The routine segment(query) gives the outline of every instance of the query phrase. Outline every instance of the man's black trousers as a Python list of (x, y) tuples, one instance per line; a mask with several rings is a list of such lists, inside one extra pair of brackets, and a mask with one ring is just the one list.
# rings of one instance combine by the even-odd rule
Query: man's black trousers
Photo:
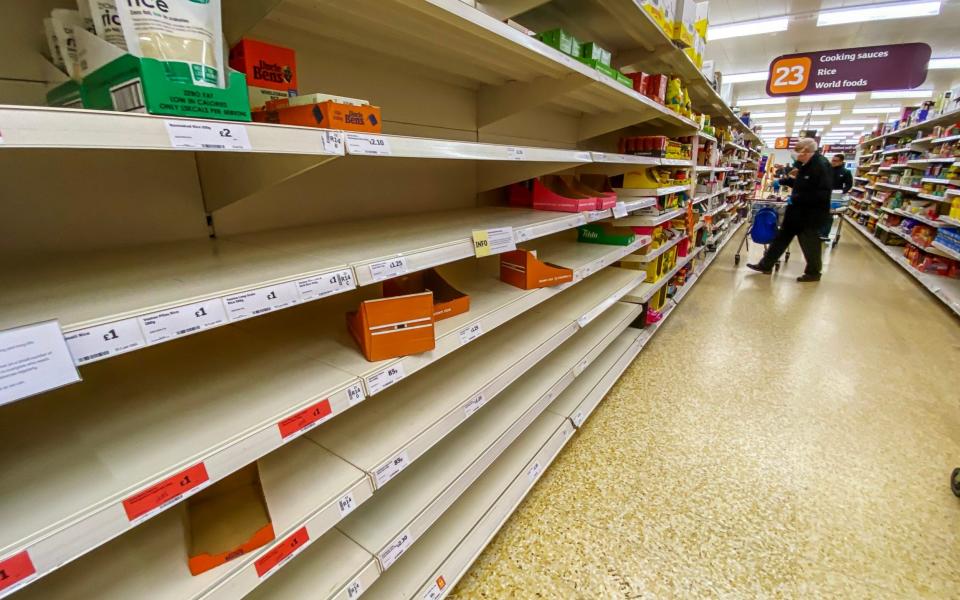
[[(820, 275), (822, 267), (820, 229), (822, 227), (821, 219), (812, 219), (801, 221), (787, 218), (784, 222), (775, 238), (769, 246), (759, 264), (765, 270), (771, 270), (787, 249), (794, 238), (798, 238), (806, 263), (805, 274)], [(827, 216), (822, 221), (826, 221)]]

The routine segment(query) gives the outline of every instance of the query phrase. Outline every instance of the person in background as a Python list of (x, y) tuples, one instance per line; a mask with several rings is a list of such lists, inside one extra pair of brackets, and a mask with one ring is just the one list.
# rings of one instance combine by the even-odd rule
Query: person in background
[(797, 166), (785, 177), (780, 180), (780, 184), (791, 188), (790, 202), (786, 209), (782, 225), (776, 237), (758, 263), (746, 265), (751, 269), (766, 274), (772, 273), (773, 267), (788, 247), (794, 237), (798, 237), (806, 263), (805, 273), (797, 279), (800, 283), (820, 281), (822, 267), (820, 230), (830, 219), (830, 201), (834, 178), (829, 161), (819, 152), (816, 140), (809, 138), (803, 138), (796, 143)]
[[(841, 153), (833, 155), (831, 159), (831, 165), (833, 172), (833, 190), (841, 190), (845, 195), (853, 186), (853, 178), (851, 172), (845, 168), (845, 155)], [(832, 216), (823, 227), (820, 232), (821, 241), (829, 241), (830, 233), (832, 229), (833, 221)]]

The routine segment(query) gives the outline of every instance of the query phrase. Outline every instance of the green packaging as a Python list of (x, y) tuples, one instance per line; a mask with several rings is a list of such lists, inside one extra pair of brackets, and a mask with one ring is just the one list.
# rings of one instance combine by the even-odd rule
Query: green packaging
[(598, 223), (593, 223), (578, 227), (578, 242), (612, 245), (627, 246), (631, 244), (635, 241), (636, 237), (631, 229), (623, 227), (608, 227)]
[(49, 90), (46, 94), (46, 101), (48, 106), (71, 108), (81, 108), (85, 106), (82, 101), (81, 92), (81, 87), (79, 83), (71, 79), (64, 82)]
[(580, 49), (580, 57), (596, 60), (605, 65), (610, 66), (611, 64), (611, 53), (607, 50), (601, 47), (595, 42), (582, 43)]
[(619, 81), (618, 75), (622, 75), (617, 70), (594, 59), (590, 59), (582, 57), (578, 57), (578, 60), (610, 78)]
[(537, 34), (537, 38), (544, 43), (559, 50), (564, 53), (575, 57), (579, 55), (580, 45), (578, 41), (571, 35), (561, 28), (554, 29)]
[(616, 74), (616, 80), (623, 85), (628, 88), (633, 89), (633, 81), (629, 77), (618, 71)]

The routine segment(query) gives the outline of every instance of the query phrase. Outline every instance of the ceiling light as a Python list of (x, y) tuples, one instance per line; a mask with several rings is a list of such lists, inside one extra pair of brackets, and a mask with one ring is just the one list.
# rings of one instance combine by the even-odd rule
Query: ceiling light
[(956, 57), (954, 58), (931, 58), (927, 67), (929, 69), (960, 69), (960, 57)]
[(797, 125), (802, 126), (819, 126), (828, 125), (832, 122), (829, 120), (812, 120), (804, 124), (802, 121)]
[(786, 117), (786, 112), (758, 112), (754, 113), (750, 113), (751, 120), (752, 119), (781, 118)]
[(839, 121), (839, 125), (875, 125), (878, 121), (877, 117), (872, 119), (843, 119)]
[(817, 26), (829, 26), (861, 22), (939, 15), (941, 1), (925, 1), (923, 2), (904, 2), (822, 11), (818, 15)]
[(805, 115), (818, 116), (831, 116), (838, 115), (842, 112), (840, 108), (832, 108), (830, 109), (814, 110), (802, 113)]
[(854, 107), (852, 111), (855, 114), (883, 114), (896, 113), (901, 111), (901, 108), (896, 106), (878, 106), (876, 107)]
[(766, 33), (778, 32), (787, 30), (789, 23), (789, 17), (779, 17), (719, 25), (712, 25), (708, 27), (707, 36), (707, 41), (712, 41), (729, 38), (756, 35)]
[(856, 97), (856, 93), (838, 93), (836, 94), (804, 95), (799, 96), (799, 102), (803, 103), (818, 102), (854, 100)]
[(892, 91), (886, 91), (872, 92), (870, 96), (871, 99), (897, 99), (901, 98), (905, 99), (914, 98), (928, 98), (932, 96), (934, 90), (896, 90)]
[(785, 104), (787, 99), (783, 96), (778, 98), (762, 98), (740, 99), (737, 101), (737, 105), (741, 107), (748, 106), (759, 106), (766, 105)]
[(736, 83), (751, 82), (766, 81), (768, 77), (768, 71), (761, 71), (757, 72), (753, 72), (733, 74), (722, 74), (722, 83), (726, 84), (729, 83)]

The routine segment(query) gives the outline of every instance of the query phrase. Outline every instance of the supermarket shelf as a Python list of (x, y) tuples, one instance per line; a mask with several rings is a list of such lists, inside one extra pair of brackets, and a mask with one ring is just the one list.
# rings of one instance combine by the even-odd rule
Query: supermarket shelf
[(622, 263), (632, 263), (645, 264), (652, 261), (669, 250), (688, 237), (686, 234), (681, 234), (676, 237), (656, 248), (650, 250), (646, 253), (642, 254), (636, 253), (626, 255), (621, 260)]
[(948, 163), (953, 163), (956, 159), (952, 157), (939, 157), (937, 158), (931, 158), (923, 159), (909, 160), (907, 164), (910, 165), (914, 164), (923, 165), (929, 164)]
[(944, 193), (949, 196), (955, 196), (960, 195), (960, 189), (949, 189)]
[(938, 228), (943, 224), (938, 220), (933, 220), (923, 216), (900, 209), (895, 209), (894, 213), (923, 223), (932, 227)]
[(728, 147), (733, 148), (739, 151), (744, 151), (745, 153), (749, 149), (744, 146), (737, 144), (736, 143), (727, 141), (724, 146)]
[(688, 192), (691, 186), (686, 185), (677, 185), (658, 188), (614, 188), (620, 200), (627, 200), (631, 198), (642, 197), (657, 197), (682, 192)]
[(698, 131), (697, 136), (713, 142), (716, 143), (717, 139), (712, 135), (706, 133), (702, 131)]
[(948, 216), (940, 216), (940, 220), (944, 222), (945, 225), (953, 227), (960, 227), (960, 219), (952, 218)]
[[(931, 144), (935, 144), (955, 141), (960, 140), (960, 134), (954, 135), (935, 138), (931, 138), (930, 141)], [(954, 114), (958, 116), (956, 118), (960, 119), (960, 111), (956, 111)]]
[(712, 198), (719, 195), (729, 192), (729, 188), (725, 187), (718, 190), (714, 192), (701, 196), (697, 196), (694, 200), (693, 204), (699, 203)]
[(919, 130), (926, 129), (939, 125), (951, 124), (960, 118), (960, 110), (957, 110), (934, 117), (922, 122), (880, 135), (869, 139), (861, 143), (861, 146), (868, 145), (888, 137), (897, 137), (906, 135)]
[(921, 193), (917, 195), (918, 197), (924, 199), (941, 202), (950, 202), (952, 201), (944, 196), (940, 196), (929, 194)]
[(672, 220), (685, 214), (686, 208), (678, 208), (666, 211), (658, 215), (630, 215), (627, 217), (615, 220), (615, 223), (619, 225), (641, 227), (652, 227)]
[(943, 255), (956, 260), (960, 261), (960, 252), (949, 247), (936, 241), (932, 242), (932, 247), (937, 249)]
[(946, 179), (940, 178), (924, 177), (921, 182), (927, 182), (936, 184), (960, 186), (960, 180)]
[(854, 180), (861, 181), (869, 181), (869, 179), (865, 177), (856, 176), (855, 175)]
[(909, 186), (905, 186), (893, 184), (879, 182), (875, 185), (882, 187), (904, 191), (914, 193), (921, 193), (923, 188), (917, 188)]
[(662, 276), (656, 281), (651, 283), (647, 282), (642, 283), (633, 289), (623, 297), (624, 301), (641, 304), (645, 303), (682, 268), (697, 256), (705, 248), (702, 246), (691, 249), (687, 256), (678, 258), (676, 266)]
[(850, 189), (853, 191), (856, 191), (863, 192), (867, 191), (862, 187), (856, 186)]
[(680, 166), (687, 167), (692, 166), (692, 161), (689, 159), (664, 158), (660, 159), (663, 166)]
[(590, 152), (593, 163), (638, 165), (661, 166), (663, 159), (655, 157), (613, 153), (597, 152)]
[(956, 314), (960, 317), (960, 281), (926, 273), (917, 270), (898, 252), (887, 247), (861, 225), (848, 217), (844, 217), (853, 227), (896, 263), (945, 304)]
[(882, 155), (893, 155), (903, 153), (911, 152), (911, 150), (907, 148), (897, 148), (895, 149), (886, 150), (881, 152)]

